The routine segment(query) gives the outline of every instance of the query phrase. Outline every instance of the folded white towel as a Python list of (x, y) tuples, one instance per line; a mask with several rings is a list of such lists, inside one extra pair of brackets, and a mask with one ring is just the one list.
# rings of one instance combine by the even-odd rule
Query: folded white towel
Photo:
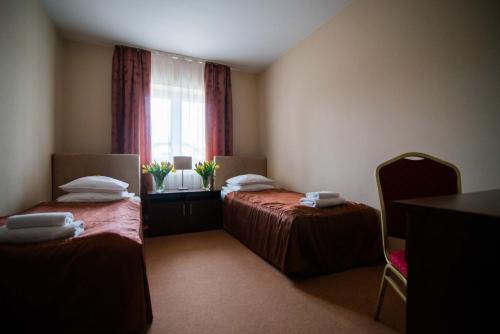
[(35, 227), (61, 226), (72, 221), (73, 220), (73, 216), (71, 212), (48, 212), (44, 213), (38, 213), (19, 215), (15, 215), (7, 218), (6, 226), (10, 229), (17, 229)]
[(345, 199), (341, 197), (325, 199), (313, 199), (309, 198), (305, 197), (307, 198), (301, 198), (300, 200), (300, 204), (303, 205), (312, 207), (321, 208), (339, 205), (346, 203)]
[(340, 196), (339, 193), (334, 192), (330, 191), (319, 191), (317, 192), (308, 192), (306, 193), (306, 197), (310, 199), (324, 199), (337, 198)]
[(31, 243), (57, 239), (61, 239), (79, 236), (84, 230), (84, 225), (83, 221), (72, 221), (74, 222), (66, 223), (61, 226), (37, 227), (28, 228), (10, 229), (5, 226), (0, 227), (0, 243)]

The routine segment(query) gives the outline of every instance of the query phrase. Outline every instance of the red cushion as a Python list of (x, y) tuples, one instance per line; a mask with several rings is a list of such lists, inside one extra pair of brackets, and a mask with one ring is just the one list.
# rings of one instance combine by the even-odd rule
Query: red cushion
[(406, 254), (405, 250), (396, 250), (389, 253), (389, 260), (394, 267), (406, 278), (407, 276), (407, 267)]

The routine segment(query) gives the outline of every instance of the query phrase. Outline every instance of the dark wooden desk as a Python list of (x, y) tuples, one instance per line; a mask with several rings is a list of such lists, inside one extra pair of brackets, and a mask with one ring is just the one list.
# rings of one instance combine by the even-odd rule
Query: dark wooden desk
[(410, 200), (394, 201), (394, 205), (407, 211), (408, 222), (407, 239), (408, 283), (407, 288), (407, 333), (482, 333), (499, 332), (498, 319), (500, 315), (500, 281), (497, 272), (500, 268), (500, 190)]

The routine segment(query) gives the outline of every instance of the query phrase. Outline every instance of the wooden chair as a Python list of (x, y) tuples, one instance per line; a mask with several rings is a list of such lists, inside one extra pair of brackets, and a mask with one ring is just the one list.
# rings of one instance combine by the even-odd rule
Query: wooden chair
[(392, 286), (399, 296), (406, 302), (406, 290), (408, 269), (406, 259), (406, 253), (405, 248), (388, 252), (387, 246), (387, 237), (406, 239), (406, 220), (405, 213), (392, 205), (392, 201), (414, 198), (440, 196), (461, 193), (460, 172), (455, 166), (447, 162), (426, 154), (415, 152), (410, 152), (398, 156), (379, 165), (376, 170), (376, 176), (382, 214), (381, 224), (382, 232), (382, 242), (386, 263), (379, 291), (377, 305), (374, 318), (378, 321), (387, 285)]

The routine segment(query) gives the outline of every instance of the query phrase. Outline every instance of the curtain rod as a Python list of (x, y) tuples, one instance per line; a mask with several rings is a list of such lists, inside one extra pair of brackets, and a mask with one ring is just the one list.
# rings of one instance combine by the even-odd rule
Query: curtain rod
[(242, 72), (242, 70), (221, 62), (207, 60), (205, 59), (178, 54), (159, 50), (155, 49), (140, 47), (135, 45), (125, 44), (118, 44), (139, 49), (142, 49), (147, 50), (153, 53), (162, 54), (168, 55), (169, 56), (175, 59), (181, 59), (187, 61), (195, 61), (201, 63), (211, 62), (229, 66), (231, 70), (236, 71)]
[(163, 54), (168, 56), (174, 59), (180, 59), (186, 61), (194, 61), (199, 63), (203, 63), (210, 62), (224, 65), (230, 67), (231, 70), (236, 71), (242, 71), (239, 69), (234, 67), (220, 62), (216, 62), (207, 60), (200, 58), (188, 56), (185, 55), (168, 52), (152, 49), (148, 49), (150, 52), (159, 54)]

